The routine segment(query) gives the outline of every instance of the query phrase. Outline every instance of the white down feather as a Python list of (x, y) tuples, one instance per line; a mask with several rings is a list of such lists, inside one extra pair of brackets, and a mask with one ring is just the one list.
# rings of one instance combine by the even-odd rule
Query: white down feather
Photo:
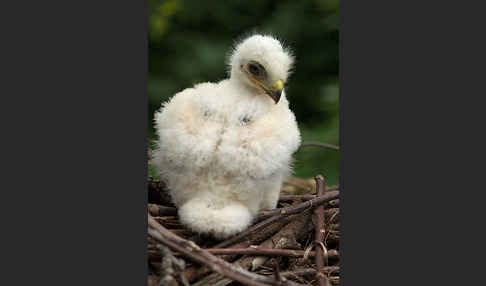
[(294, 114), (290, 109), (284, 91), (278, 104), (251, 83), (238, 68), (241, 61), (250, 59), (262, 62), (272, 77), (286, 80), (292, 63), (292, 58), (276, 39), (268, 36), (256, 35), (247, 39), (238, 45), (230, 58), (231, 72), (230, 78), (217, 83), (202, 83), (177, 93), (155, 113), (155, 123), (158, 139), (152, 160), (161, 178), (167, 183), (173, 201), (178, 208), (180, 221), (195, 232), (211, 234), (218, 238), (225, 238), (242, 231), (250, 225), (253, 218), (260, 210), (275, 208), (283, 181), (290, 173), (292, 155), (300, 146), (300, 135)]

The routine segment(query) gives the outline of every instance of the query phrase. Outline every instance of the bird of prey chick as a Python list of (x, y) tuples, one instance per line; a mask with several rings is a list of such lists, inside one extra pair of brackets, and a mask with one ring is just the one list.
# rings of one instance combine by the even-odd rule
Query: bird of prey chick
[(290, 174), (292, 154), (297, 150), (300, 144), (300, 134), (294, 115), (290, 109), (283, 89), (293, 62), (293, 57), (276, 38), (264, 35), (253, 35), (237, 44), (229, 59), (230, 77), (217, 83), (201, 83), (177, 93), (155, 113), (155, 123), (158, 139), (153, 156), (153, 162), (161, 178), (166, 181), (173, 201), (177, 207), (180, 221), (194, 232), (210, 234), (219, 239), (228, 237), (246, 229), (260, 210), (275, 208), (283, 181)]

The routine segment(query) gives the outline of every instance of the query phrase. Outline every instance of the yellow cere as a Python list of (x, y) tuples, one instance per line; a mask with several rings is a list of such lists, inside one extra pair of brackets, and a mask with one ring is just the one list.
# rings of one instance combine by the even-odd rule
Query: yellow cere
[(274, 83), (272, 87), (275, 90), (282, 90), (284, 86), (283, 82), (282, 80), (278, 80), (275, 82)]

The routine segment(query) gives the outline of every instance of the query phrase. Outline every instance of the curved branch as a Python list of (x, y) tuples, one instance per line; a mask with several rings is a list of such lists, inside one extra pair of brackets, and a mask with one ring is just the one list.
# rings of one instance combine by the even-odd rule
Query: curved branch
[[(314, 209), (315, 221), (315, 236), (316, 248), (315, 253), (316, 275), (320, 286), (329, 286), (330, 282), (329, 281), (324, 274), (324, 267), (327, 255), (327, 249), (324, 254), (325, 247), (323, 243), (324, 239), (325, 229), (326, 228), (325, 224), (324, 205), (320, 205)], [(321, 197), (325, 195), (326, 191), (326, 186), (324, 178), (321, 174), (315, 177), (317, 193), (317, 197)], [(322, 247), (318, 246), (322, 244)]]
[(325, 143), (323, 143), (316, 141), (304, 141), (301, 145), (301, 147), (307, 147), (311, 146), (312, 147), (318, 147), (330, 149), (337, 151), (339, 151), (341, 147)]

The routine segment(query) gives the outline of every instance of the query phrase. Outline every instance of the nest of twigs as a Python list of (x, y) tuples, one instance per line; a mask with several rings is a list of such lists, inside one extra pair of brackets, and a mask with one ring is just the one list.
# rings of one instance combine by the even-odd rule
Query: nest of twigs
[(209, 236), (199, 235), (188, 230), (178, 220), (176, 208), (172, 205), (164, 183), (149, 176), (148, 235), (148, 285), (250, 285), (254, 286), (277, 285), (339, 285), (340, 278), (339, 257), (339, 186), (326, 187), (322, 175), (309, 179), (291, 177), (283, 186), (277, 209), (261, 213), (247, 230), (224, 241), (218, 241)]

